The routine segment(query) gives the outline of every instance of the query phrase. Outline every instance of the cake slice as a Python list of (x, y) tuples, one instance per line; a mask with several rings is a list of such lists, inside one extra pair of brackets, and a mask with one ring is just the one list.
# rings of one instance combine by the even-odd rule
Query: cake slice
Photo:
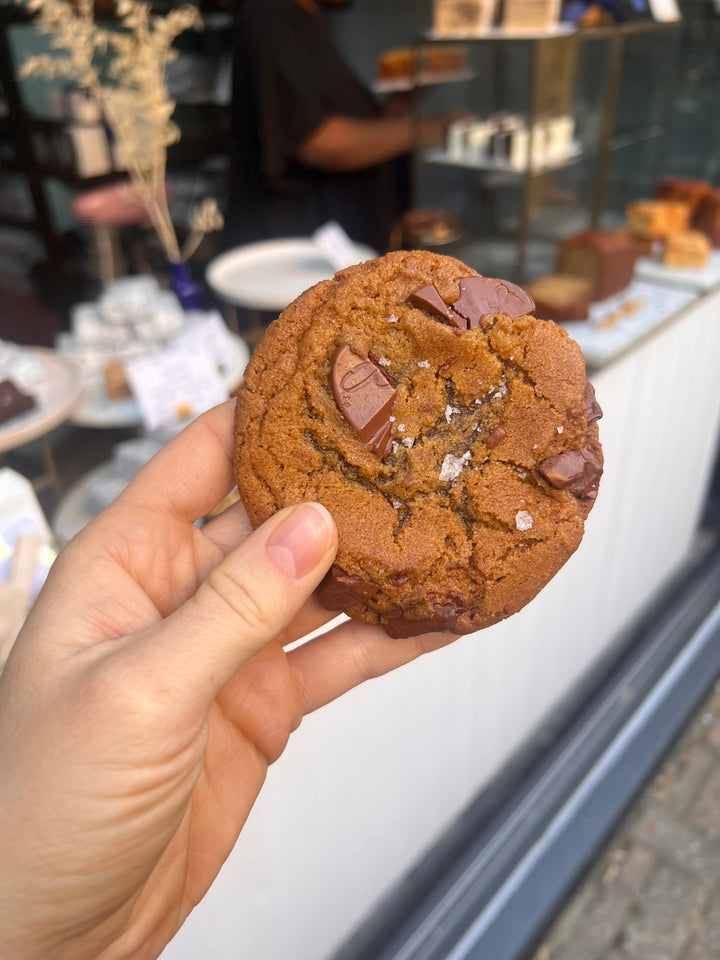
[(667, 238), (663, 254), (662, 261), (665, 266), (676, 268), (701, 269), (706, 267), (711, 251), (710, 239), (703, 233), (696, 230), (688, 230), (671, 235)]
[(630, 204), (626, 210), (628, 231), (637, 236), (648, 239), (663, 239), (674, 233), (686, 230), (688, 226), (690, 210), (687, 203), (667, 200), (641, 200)]
[(537, 278), (526, 285), (525, 289), (535, 302), (535, 313), (539, 318), (563, 322), (587, 320), (591, 298), (591, 282), (585, 278), (564, 274), (552, 274)]

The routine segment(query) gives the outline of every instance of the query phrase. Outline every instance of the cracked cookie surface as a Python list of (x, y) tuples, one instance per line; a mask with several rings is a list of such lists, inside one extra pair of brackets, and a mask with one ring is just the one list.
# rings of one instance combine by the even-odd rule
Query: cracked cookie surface
[[(528, 315), (482, 314), (480, 309), (462, 330), (425, 305), (416, 292), (432, 287), (450, 308), (477, 273), (456, 260), (426, 252), (400, 252), (347, 269), (305, 292), (272, 323), (252, 356), (238, 399), (235, 424), (235, 471), (241, 497), (255, 527), (283, 506), (313, 499), (329, 508), (339, 531), (339, 548), (334, 567), (317, 592), (324, 606), (382, 626), (394, 637), (442, 629), (467, 634), (515, 613), (538, 593), (579, 545), (603, 466), (596, 421), (601, 414), (588, 383), (581, 351), (560, 326)], [(497, 281), (506, 292), (499, 302), (520, 302), (512, 285)]]

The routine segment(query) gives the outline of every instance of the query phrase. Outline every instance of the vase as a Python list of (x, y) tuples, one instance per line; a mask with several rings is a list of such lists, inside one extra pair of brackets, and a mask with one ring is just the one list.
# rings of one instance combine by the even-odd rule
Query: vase
[(186, 263), (182, 262), (170, 263), (171, 271), (170, 287), (177, 297), (184, 310), (200, 310), (204, 309), (203, 297), (200, 288), (191, 275)]

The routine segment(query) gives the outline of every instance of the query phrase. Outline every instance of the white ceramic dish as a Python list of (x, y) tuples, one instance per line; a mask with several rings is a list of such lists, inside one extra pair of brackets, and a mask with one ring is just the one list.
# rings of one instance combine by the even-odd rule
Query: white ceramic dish
[[(206, 280), (210, 288), (225, 302), (248, 309), (279, 312), (304, 291), (315, 284), (334, 275), (334, 270), (316, 243), (307, 238), (263, 241), (246, 245), (230, 250), (211, 261), (206, 270)], [(358, 262), (374, 258), (378, 255), (371, 247), (356, 245)]]

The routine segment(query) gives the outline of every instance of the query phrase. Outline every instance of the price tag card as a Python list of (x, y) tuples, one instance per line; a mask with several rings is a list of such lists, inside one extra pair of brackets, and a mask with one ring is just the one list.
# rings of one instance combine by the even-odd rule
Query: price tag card
[(148, 356), (139, 358), (126, 364), (126, 374), (134, 395), (138, 402), (145, 427), (150, 430), (196, 417), (206, 410), (228, 399), (228, 392), (213, 359), (207, 351), (201, 350), (194, 352), (173, 346)]
[(227, 370), (233, 365), (233, 359), (237, 353), (237, 347), (219, 311), (199, 311), (187, 313), (189, 322), (188, 327), (174, 338), (173, 344), (184, 351), (193, 353), (199, 350), (207, 352), (218, 367)]
[(335, 271), (343, 269), (358, 262), (358, 253), (353, 243), (339, 224), (334, 221), (330, 221), (315, 231), (312, 238), (318, 246)]

